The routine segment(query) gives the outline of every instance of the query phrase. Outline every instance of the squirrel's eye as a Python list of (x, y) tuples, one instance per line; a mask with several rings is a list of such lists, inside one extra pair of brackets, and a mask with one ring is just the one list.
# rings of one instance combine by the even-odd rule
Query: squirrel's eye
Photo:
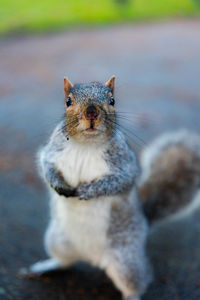
[(68, 108), (72, 103), (72, 101), (71, 97), (69, 97), (66, 99), (66, 104)]
[(115, 102), (114, 98), (111, 96), (109, 100), (109, 104), (113, 106), (114, 106)]

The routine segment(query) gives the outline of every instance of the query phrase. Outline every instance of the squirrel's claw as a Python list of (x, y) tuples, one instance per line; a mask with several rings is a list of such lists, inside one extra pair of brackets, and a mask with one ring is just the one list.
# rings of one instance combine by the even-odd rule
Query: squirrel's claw
[(17, 275), (19, 276), (17, 277), (28, 279), (34, 278), (41, 277), (42, 273), (37, 273), (33, 272), (28, 268), (24, 268), (26, 267), (22, 268), (19, 270)]

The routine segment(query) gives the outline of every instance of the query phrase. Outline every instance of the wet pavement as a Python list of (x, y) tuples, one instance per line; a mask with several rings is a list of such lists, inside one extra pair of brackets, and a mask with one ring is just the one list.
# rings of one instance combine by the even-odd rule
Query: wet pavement
[[(187, 127), (198, 132), (200, 124), (200, 20), (179, 21), (140, 25), (128, 25), (90, 30), (85, 29), (51, 35), (14, 38), (0, 42), (0, 300), (36, 300), (115, 299), (121, 299), (119, 293), (102, 272), (80, 265), (63, 272), (46, 275), (39, 280), (27, 280), (17, 277), (17, 271), (22, 267), (27, 266), (38, 260), (46, 257), (43, 247), (42, 237), (48, 221), (48, 195), (37, 174), (35, 160), (37, 149), (43, 144), (63, 113), (63, 75), (68, 76), (72, 82), (99, 80), (106, 81), (112, 73), (116, 75), (116, 98), (119, 110), (126, 120), (122, 120), (128, 137), (139, 151), (153, 137), (166, 130)], [(150, 236), (148, 246), (155, 270), (155, 279), (142, 300), (200, 300), (200, 219), (198, 211), (182, 220), (176, 221), (154, 228)]]

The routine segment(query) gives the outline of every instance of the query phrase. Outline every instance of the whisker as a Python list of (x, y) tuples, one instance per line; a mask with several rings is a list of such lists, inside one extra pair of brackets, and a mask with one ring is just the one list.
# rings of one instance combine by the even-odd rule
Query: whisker
[(114, 133), (117, 133), (119, 130), (119, 132), (123, 132), (127, 140), (127, 142), (132, 150), (136, 153), (140, 153), (138, 152), (141, 151), (142, 145), (135, 140), (133, 142), (133, 137), (128, 133), (123, 131), (123, 129), (116, 127), (115, 126)]
[[(127, 125), (132, 127), (136, 129), (140, 128), (140, 130), (142, 130), (149, 126), (154, 127), (154, 128), (158, 126), (160, 121), (158, 118), (151, 116), (147, 114), (139, 114), (134, 116), (125, 114), (121, 114), (117, 112), (116, 115), (116, 117), (119, 121), (124, 123), (124, 124), (128, 123)], [(115, 114), (111, 113), (108, 113), (109, 116), (113, 116)]]
[(144, 145), (146, 144), (144, 140), (141, 138), (135, 133), (131, 130), (127, 128), (121, 124), (120, 124), (116, 121), (114, 121), (108, 118), (107, 120), (108, 120), (113, 123), (120, 128), (122, 128), (122, 129), (127, 131), (129, 134), (134, 136), (135, 137)]

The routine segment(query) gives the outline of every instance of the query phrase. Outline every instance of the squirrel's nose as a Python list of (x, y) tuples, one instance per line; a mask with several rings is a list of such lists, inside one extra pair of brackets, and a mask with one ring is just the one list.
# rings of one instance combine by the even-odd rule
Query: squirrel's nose
[(89, 105), (86, 110), (86, 115), (85, 115), (87, 120), (96, 120), (98, 116), (98, 112), (95, 106), (96, 105), (91, 104), (93, 105)]

